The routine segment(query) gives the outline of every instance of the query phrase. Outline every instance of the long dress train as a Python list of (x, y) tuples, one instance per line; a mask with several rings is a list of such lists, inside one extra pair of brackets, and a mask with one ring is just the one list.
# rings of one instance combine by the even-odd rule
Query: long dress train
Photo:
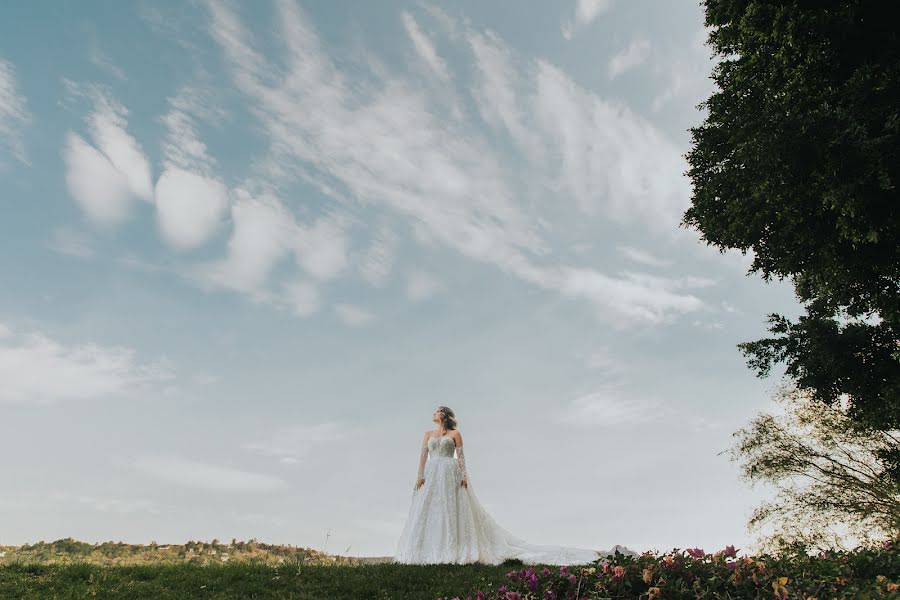
[[(466, 474), (463, 447), (456, 447), (453, 439), (446, 436), (433, 436), (422, 447), (419, 474), (426, 481), (418, 490), (414, 489), (408, 516), (394, 552), (394, 562), (406, 564), (470, 563), (499, 564), (510, 558), (518, 558), (525, 564), (575, 565), (588, 563), (617, 551), (623, 554), (638, 555), (633, 551), (618, 544), (608, 551), (553, 545), (535, 545), (515, 536), (499, 525), (481, 505)], [(462, 479), (467, 479), (467, 487), (459, 485)]]

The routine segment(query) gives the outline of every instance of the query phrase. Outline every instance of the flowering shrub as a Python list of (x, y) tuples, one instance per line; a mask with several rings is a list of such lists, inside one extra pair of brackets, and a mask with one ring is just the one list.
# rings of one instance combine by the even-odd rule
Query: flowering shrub
[(536, 568), (528, 567), (506, 573), (507, 581), (495, 591), (487, 592), (477, 590), (473, 593), (437, 600), (587, 600), (620, 599), (646, 600), (726, 597), (816, 600), (836, 598), (900, 598), (900, 554), (897, 542), (887, 541), (879, 548), (858, 548), (852, 551), (830, 551), (811, 556), (800, 549), (778, 556), (766, 555), (738, 557), (738, 552), (732, 545), (710, 555), (699, 548), (674, 550), (663, 555), (647, 552), (637, 557), (616, 554), (587, 565)]

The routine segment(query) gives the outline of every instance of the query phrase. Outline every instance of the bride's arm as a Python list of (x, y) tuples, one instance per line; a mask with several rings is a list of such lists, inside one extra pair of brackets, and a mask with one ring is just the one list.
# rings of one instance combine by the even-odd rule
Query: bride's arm
[(464, 481), (467, 483), (467, 474), (466, 470), (463, 446), (462, 434), (457, 431), (457, 435), (456, 436), (458, 443), (456, 450), (458, 469), (459, 478), (461, 482)]
[(428, 442), (429, 434), (426, 432), (423, 438), (422, 443), (418, 470), (417, 477), (417, 481), (424, 479), (424, 469), (426, 461), (428, 454)]

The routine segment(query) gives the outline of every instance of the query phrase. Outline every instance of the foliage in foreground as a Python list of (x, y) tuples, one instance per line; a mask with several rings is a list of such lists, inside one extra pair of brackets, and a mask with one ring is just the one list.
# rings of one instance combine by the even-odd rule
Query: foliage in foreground
[[(579, 600), (622, 599), (637, 600), (719, 598), (748, 598), (821, 600), (835, 598), (856, 598), (861, 599), (900, 598), (900, 556), (896, 542), (887, 541), (879, 548), (824, 552), (810, 556), (802, 546), (778, 556), (765, 554), (754, 557), (738, 557), (733, 545), (711, 555), (697, 548), (671, 552), (661, 556), (649, 552), (637, 557), (617, 555), (596, 562), (590, 566), (542, 568), (523, 568), (506, 573), (507, 583), (490, 592), (478, 589), (456, 596), (452, 600)], [(451, 600), (447, 596), (437, 600)]]
[[(696, 548), (659, 555), (649, 553), (636, 557), (618, 555), (583, 566), (524, 566), (514, 559), (501, 565), (410, 565), (390, 564), (346, 565), (306, 564), (291, 560), (277, 565), (254, 562), (155, 564), (108, 566), (80, 562), (47, 564), (16, 562), (0, 565), (0, 598), (39, 599), (62, 598), (182, 600), (188, 598), (222, 599), (278, 599), (407, 600), (427, 598), (486, 600), (597, 600), (602, 599), (637, 600), (717, 598), (814, 599), (849, 598), (863, 599), (900, 598), (900, 540), (872, 548), (807, 554), (801, 546), (780, 555), (739, 556), (733, 546), (710, 555)], [(455, 597), (452, 592), (469, 590)]]

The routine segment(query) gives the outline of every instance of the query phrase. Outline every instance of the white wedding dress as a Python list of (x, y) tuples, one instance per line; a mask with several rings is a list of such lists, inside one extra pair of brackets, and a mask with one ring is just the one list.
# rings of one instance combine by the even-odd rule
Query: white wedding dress
[[(417, 491), (414, 487), (409, 514), (394, 552), (394, 562), (405, 564), (467, 563), (498, 564), (509, 558), (518, 558), (525, 564), (575, 565), (588, 563), (618, 551), (623, 554), (638, 555), (620, 544), (607, 551), (552, 545), (536, 545), (514, 536), (495, 521), (479, 503), (466, 472), (463, 446), (457, 448), (453, 439), (446, 436), (433, 436), (421, 448), (419, 475), (425, 482)], [(460, 484), (462, 479), (467, 479), (467, 488)]]

